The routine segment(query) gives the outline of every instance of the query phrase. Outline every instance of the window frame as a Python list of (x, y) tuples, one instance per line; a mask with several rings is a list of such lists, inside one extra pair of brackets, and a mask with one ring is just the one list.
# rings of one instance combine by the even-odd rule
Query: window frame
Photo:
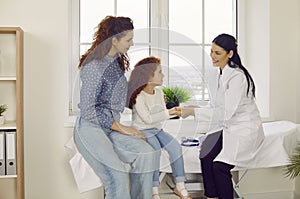
[[(202, 56), (206, 55), (205, 47), (212, 45), (210, 44), (206, 44), (204, 39), (205, 35), (205, 9), (204, 4), (206, 0), (202, 0), (202, 43), (195, 44), (181, 43), (175, 43), (169, 42), (169, 35), (163, 35), (163, 39), (159, 36), (155, 35), (152, 31), (152, 27), (157, 27), (170, 30), (168, 27), (169, 18), (169, 6), (168, 1), (155, 0), (148, 0), (149, 18), (148, 25), (149, 33), (149, 43), (143, 43), (135, 42), (134, 46), (149, 46), (149, 55), (159, 56), (162, 60), (162, 64), (169, 66), (169, 57), (159, 52), (154, 51), (152, 47), (160, 48), (169, 49), (170, 46), (200, 46), (202, 50)], [(69, 27), (70, 31), (69, 38), (70, 47), (69, 60), (70, 65), (69, 70), (70, 77), (69, 78), (69, 116), (75, 116), (79, 114), (79, 111), (77, 107), (77, 103), (72, 99), (77, 99), (79, 102), (79, 91), (80, 85), (79, 76), (79, 72), (77, 68), (78, 62), (80, 55), (80, 46), (87, 43), (80, 43), (80, 0), (69, 0), (70, 10), (69, 21), (70, 19)], [(235, 34), (234, 36), (238, 39), (238, 0), (232, 0), (234, 5), (233, 12), (235, 12), (235, 20), (233, 24)], [(169, 67), (168, 70), (164, 71), (165, 75), (164, 81), (166, 86), (170, 85), (169, 78)], [(202, 84), (202, 95), (201, 100), (206, 102), (205, 95), (205, 86), (206, 85)], [(117, 0), (114, 0), (114, 15), (117, 16)], [(205, 62), (202, 58), (202, 72), (205, 76), (205, 68), (204, 70)], [(160, 43), (161, 40), (166, 41)]]

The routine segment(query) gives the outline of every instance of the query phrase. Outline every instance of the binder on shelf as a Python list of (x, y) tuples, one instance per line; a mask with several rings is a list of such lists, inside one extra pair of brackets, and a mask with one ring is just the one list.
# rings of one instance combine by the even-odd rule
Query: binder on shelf
[(0, 175), (5, 175), (6, 171), (5, 166), (5, 133), (0, 131)]
[(16, 175), (16, 132), (12, 131), (10, 132), (6, 132), (5, 138), (6, 144), (6, 175)]

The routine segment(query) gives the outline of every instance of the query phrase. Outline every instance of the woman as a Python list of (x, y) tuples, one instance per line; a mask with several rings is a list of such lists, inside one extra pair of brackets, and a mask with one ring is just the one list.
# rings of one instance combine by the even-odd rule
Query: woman
[(183, 159), (181, 146), (176, 139), (162, 129), (162, 122), (174, 115), (179, 115), (181, 112), (176, 112), (175, 108), (167, 110), (164, 100), (164, 95), (161, 89), (157, 88), (157, 87), (162, 85), (164, 75), (163, 75), (160, 61), (161, 60), (155, 57), (148, 57), (139, 61), (135, 66), (129, 78), (129, 86), (127, 98), (128, 107), (132, 110), (132, 126), (140, 130), (147, 138), (147, 142), (153, 147), (156, 152), (156, 156), (155, 160), (156, 164), (156, 169), (153, 176), (153, 195), (152, 199), (160, 199), (158, 188), (160, 183), (159, 180), (159, 173), (161, 150), (163, 148), (168, 152), (172, 170), (176, 185), (174, 191), (174, 193), (183, 199), (191, 199), (185, 187), (185, 176)]
[(222, 34), (213, 39), (210, 55), (214, 66), (218, 67), (215, 73), (208, 79), (208, 86), (211, 98), (209, 107), (191, 108), (182, 108), (182, 116), (194, 115), (196, 120), (203, 121), (210, 121), (210, 124), (214, 126), (215, 133), (209, 134), (202, 144), (200, 152), (200, 157), (204, 186), (205, 194), (209, 199), (213, 198), (224, 199), (233, 199), (233, 188), (230, 170), (236, 166), (243, 167), (251, 167), (254, 163), (252, 160), (257, 152), (264, 138), (260, 115), (254, 100), (255, 96), (255, 85), (253, 80), (246, 68), (242, 65), (240, 57), (238, 53), (236, 40), (233, 36), (226, 34)]
[[(154, 167), (153, 158), (154, 158), (151, 146), (146, 143), (144, 135), (136, 129), (120, 124), (120, 114), (124, 109), (127, 92), (127, 83), (124, 73), (129, 67), (128, 59), (126, 54), (128, 50), (133, 44), (133, 25), (131, 19), (126, 17), (118, 17), (108, 16), (101, 21), (94, 35), (94, 40), (90, 48), (81, 58), (79, 63), (80, 75), (82, 86), (80, 92), (80, 116), (77, 121), (74, 132), (74, 140), (78, 150), (103, 182), (107, 199), (129, 199), (133, 198), (150, 199), (152, 194), (151, 184)], [(131, 166), (130, 173), (125, 169), (123, 162), (127, 163)]]

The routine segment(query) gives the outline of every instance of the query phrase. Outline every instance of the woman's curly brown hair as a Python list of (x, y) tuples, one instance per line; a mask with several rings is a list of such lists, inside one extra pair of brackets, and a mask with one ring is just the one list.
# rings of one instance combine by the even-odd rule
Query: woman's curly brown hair
[[(94, 38), (91, 46), (86, 53), (81, 56), (78, 67), (80, 69), (86, 64), (95, 59), (101, 59), (108, 53), (112, 46), (112, 37), (116, 37), (118, 40), (125, 35), (125, 31), (132, 30), (134, 29), (134, 27), (131, 19), (127, 17), (122, 17), (106, 16), (98, 25), (97, 30), (94, 34)], [(118, 61), (122, 70), (124, 71), (129, 69), (129, 62), (128, 58), (126, 54), (119, 54)]]
[(158, 65), (162, 64), (161, 63), (160, 59), (153, 56), (150, 56), (139, 61), (134, 67), (134, 68), (131, 73), (128, 84), (127, 102), (126, 105), (128, 108), (132, 109), (136, 102), (136, 99), (139, 93), (145, 88), (149, 81), (151, 77), (153, 77)]

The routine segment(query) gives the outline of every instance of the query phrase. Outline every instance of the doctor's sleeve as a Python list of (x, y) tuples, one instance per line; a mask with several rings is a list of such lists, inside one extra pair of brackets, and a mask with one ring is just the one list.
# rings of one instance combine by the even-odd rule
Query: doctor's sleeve
[(204, 106), (206, 107), (196, 108), (194, 109), (195, 119), (196, 121), (201, 122), (209, 122), (211, 121), (213, 117), (213, 113), (214, 109), (213, 108), (209, 106)]

